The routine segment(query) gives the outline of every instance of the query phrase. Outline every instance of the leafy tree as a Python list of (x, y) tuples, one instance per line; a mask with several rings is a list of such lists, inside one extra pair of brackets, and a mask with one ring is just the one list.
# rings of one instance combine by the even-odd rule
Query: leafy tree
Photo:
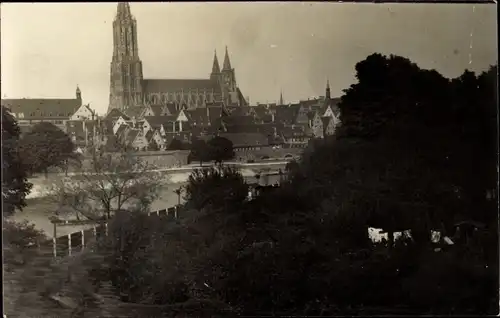
[(152, 202), (156, 199), (161, 188), (164, 177), (158, 172), (153, 171), (155, 167), (137, 157), (133, 151), (123, 147), (121, 152), (113, 153), (108, 153), (98, 150), (92, 150), (90, 161), (79, 170), (76, 178), (65, 179), (53, 185), (54, 200), (62, 207), (69, 207), (76, 212), (77, 219), (81, 215), (89, 219), (110, 218), (114, 212), (135, 205), (140, 211), (147, 211)]
[(25, 134), (20, 141), (23, 158), (25, 158), (27, 165), (29, 165), (32, 172), (43, 172), (47, 175), (48, 167), (65, 167), (67, 160), (75, 157), (74, 150), (74, 145), (69, 137), (61, 130), (53, 124), (46, 122), (42, 122), (35, 125), (31, 130), (31, 131)]
[(244, 201), (248, 194), (248, 188), (241, 173), (234, 168), (225, 166), (221, 166), (202, 169), (195, 169), (191, 174), (185, 187), (185, 199), (187, 207), (199, 210), (205, 208), (213, 210), (217, 210), (221, 208), (231, 207)]
[(35, 224), (30, 224), (26, 221), (22, 222), (17, 222), (6, 219), (3, 222), (3, 235), (4, 263), (10, 268), (17, 268), (29, 262), (38, 253), (36, 253), (38, 245), (49, 239), (43, 232), (35, 228)]
[(215, 161), (216, 164), (221, 164), (225, 160), (229, 160), (233, 159), (235, 155), (232, 142), (229, 139), (218, 136), (216, 136), (208, 141), (209, 155), (210, 159)]
[(210, 149), (208, 145), (204, 140), (200, 139), (193, 139), (191, 147), (191, 151), (189, 155), (190, 161), (199, 161), (200, 163), (200, 167), (202, 166), (203, 162), (207, 162), (211, 160), (210, 153)]
[(12, 214), (16, 208), (21, 209), (26, 206), (25, 197), (29, 194), (32, 184), (27, 181), (27, 168), (23, 161), (18, 148), (20, 131), (18, 124), (7, 108), (1, 107), (2, 125), (2, 199), (3, 206), (2, 208), (4, 216)]

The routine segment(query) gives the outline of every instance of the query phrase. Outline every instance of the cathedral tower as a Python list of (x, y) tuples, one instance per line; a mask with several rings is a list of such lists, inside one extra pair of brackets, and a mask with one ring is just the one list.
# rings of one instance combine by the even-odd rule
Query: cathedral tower
[(137, 23), (135, 19), (131, 14), (130, 7), (128, 2), (119, 2), (117, 8), (117, 13), (113, 25), (113, 53), (110, 70), (110, 90), (109, 109), (117, 108), (122, 109), (142, 104), (142, 83), (143, 77), (142, 68), (142, 64), (138, 54), (137, 27)]

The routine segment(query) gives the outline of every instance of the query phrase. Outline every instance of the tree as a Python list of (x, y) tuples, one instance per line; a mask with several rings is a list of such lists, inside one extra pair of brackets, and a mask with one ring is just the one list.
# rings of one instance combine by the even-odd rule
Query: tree
[(55, 195), (54, 198), (62, 207), (66, 206), (76, 211), (77, 219), (80, 214), (89, 219), (110, 218), (113, 212), (121, 210), (134, 205), (139, 211), (147, 211), (149, 207), (157, 197), (162, 185), (162, 180), (166, 177), (155, 171), (154, 166), (142, 160), (126, 147), (122, 147), (122, 151), (115, 153), (107, 153), (97, 150), (93, 150), (88, 165), (84, 165), (77, 173), (77, 178), (67, 178), (53, 185)]
[(167, 149), (170, 150), (183, 150), (185, 149), (185, 145), (184, 144), (180, 139), (176, 138), (174, 138), (169, 144)]
[(26, 221), (22, 222), (16, 222), (8, 219), (4, 219), (3, 224), (3, 239), (4, 261), (5, 263), (10, 269), (17, 268), (29, 262), (36, 254), (37, 248), (40, 243), (42, 243), (48, 239), (42, 230), (41, 231), (35, 228), (34, 224), (30, 224)]
[(185, 199), (187, 207), (199, 210), (206, 208), (211, 210), (215, 210), (222, 208), (232, 207), (244, 201), (248, 194), (248, 187), (244, 180), (243, 176), (235, 168), (222, 166), (200, 169), (195, 169), (191, 174), (185, 187)]
[(7, 216), (12, 214), (16, 208), (21, 210), (26, 204), (25, 199), (33, 185), (27, 181), (28, 170), (22, 159), (19, 149), (19, 140), (20, 130), (18, 125), (8, 109), (1, 106), (2, 126), (2, 191), (3, 215)]
[(194, 139), (192, 142), (191, 151), (189, 155), (190, 161), (199, 161), (200, 163), (200, 167), (202, 166), (203, 162), (206, 162), (211, 160), (210, 155), (210, 150), (208, 145), (204, 140), (200, 139)]
[(225, 160), (230, 160), (234, 158), (235, 154), (233, 148), (233, 143), (229, 139), (218, 136), (216, 136), (208, 141), (209, 155), (210, 159), (213, 160), (217, 164), (221, 164)]
[(26, 163), (30, 168), (32, 172), (44, 172), (47, 176), (48, 168), (51, 167), (64, 167), (67, 163), (68, 159), (75, 158), (74, 145), (69, 137), (61, 130), (53, 124), (46, 122), (42, 122), (34, 125), (31, 131), (24, 135), (20, 141), (23, 158), (25, 158)]

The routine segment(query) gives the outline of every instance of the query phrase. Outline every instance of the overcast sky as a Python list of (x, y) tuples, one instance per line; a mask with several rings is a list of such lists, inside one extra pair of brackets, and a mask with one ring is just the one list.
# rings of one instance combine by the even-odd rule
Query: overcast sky
[[(497, 61), (496, 5), (448, 4), (379, 4), (329, 3), (131, 3), (131, 10), (138, 23), (139, 51), (145, 78), (207, 78), (211, 70), (214, 48), (222, 64), (225, 44), (227, 45), (240, 89), (254, 103), (278, 100), (281, 88), (286, 102), (324, 94), (325, 81), (329, 78), (333, 95), (340, 96), (342, 91), (354, 82), (354, 64), (374, 52), (398, 54), (409, 58), (424, 68), (434, 68), (446, 76), (455, 78), (466, 69), (481, 71)], [(112, 23), (116, 10), (116, 3), (1, 4), (1, 75), (2, 97), (16, 98), (27, 97), (52, 97), (71, 98), (78, 83), (81, 89), (84, 101), (100, 112), (107, 110), (109, 91), (109, 73), (112, 50)]]

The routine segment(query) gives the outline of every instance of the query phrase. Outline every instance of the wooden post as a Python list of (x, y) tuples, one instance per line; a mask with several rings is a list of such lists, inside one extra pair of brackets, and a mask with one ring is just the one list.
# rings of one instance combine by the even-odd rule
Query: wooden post
[(159, 210), (156, 211), (157, 215), (158, 217), (159, 215)]
[(71, 244), (71, 234), (66, 235), (68, 236), (68, 255), (71, 256), (72, 249)]
[(81, 246), (82, 244), (81, 249), (83, 250), (85, 245), (84, 232), (84, 230), (81, 230)]
[(103, 224), (105, 225), (105, 236), (108, 236), (108, 224), (107, 223)]
[(97, 237), (97, 233), (96, 226), (95, 227), (94, 225), (93, 230), (94, 237)]
[(54, 221), (53, 223), (53, 237), (56, 238), (57, 238), (57, 225)]
[(53, 237), (53, 255), (55, 259), (57, 256), (57, 238), (55, 237)]

